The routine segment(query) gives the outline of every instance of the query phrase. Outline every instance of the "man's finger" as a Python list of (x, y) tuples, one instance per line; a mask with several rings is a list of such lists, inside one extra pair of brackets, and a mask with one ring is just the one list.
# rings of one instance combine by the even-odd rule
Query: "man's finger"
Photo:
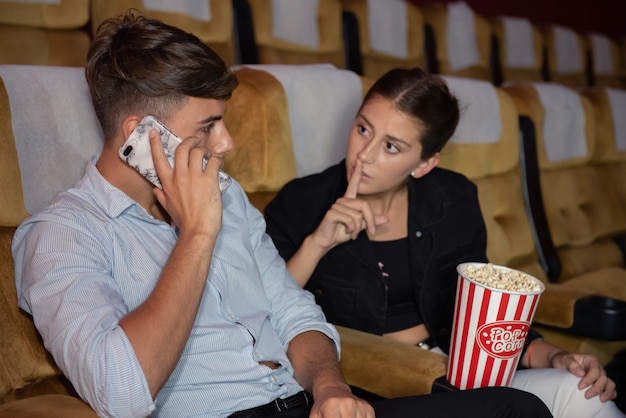
[(354, 171), (351, 176), (344, 196), (348, 198), (356, 198), (357, 196), (358, 190), (360, 183), (363, 169), (363, 165), (361, 161), (357, 158)]
[(149, 133), (149, 139), (152, 158), (158, 175), (162, 171), (165, 166), (169, 167), (169, 163), (166, 156), (160, 136), (159, 132), (153, 128)]

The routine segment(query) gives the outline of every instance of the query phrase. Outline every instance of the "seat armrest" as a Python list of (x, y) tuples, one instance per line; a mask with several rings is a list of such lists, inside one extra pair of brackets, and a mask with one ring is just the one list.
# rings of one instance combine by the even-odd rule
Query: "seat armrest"
[(349, 385), (357, 387), (386, 398), (393, 398), (416, 395), (422, 395), (431, 393), (433, 384), (436, 379), (446, 374), (447, 361), (446, 357), (412, 345), (392, 340), (388, 338), (343, 327), (337, 326), (341, 341), (341, 367)]
[(13, 401), (6, 403), (0, 405), (0, 418), (38, 418), (42, 417), (55, 418), (97, 418), (96, 413), (84, 402), (78, 398), (69, 395), (55, 394), (47, 394)]

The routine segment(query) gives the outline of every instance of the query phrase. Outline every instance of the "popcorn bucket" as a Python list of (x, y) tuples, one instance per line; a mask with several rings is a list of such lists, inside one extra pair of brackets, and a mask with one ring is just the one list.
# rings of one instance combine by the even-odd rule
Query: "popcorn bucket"
[(543, 283), (534, 277), (510, 268), (482, 263), (464, 263), (457, 266), (458, 278), (457, 290), (447, 374), (448, 381), (457, 388), (462, 390), (490, 386), (509, 386), (519, 361), (541, 293), (546, 289)]

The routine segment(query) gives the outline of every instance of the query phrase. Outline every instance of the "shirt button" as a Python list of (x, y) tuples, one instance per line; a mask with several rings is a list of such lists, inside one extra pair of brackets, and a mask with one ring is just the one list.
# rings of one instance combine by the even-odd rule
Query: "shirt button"
[(418, 238), (422, 237), (422, 233), (421, 231), (417, 231), (415, 234), (416, 237)]
[(260, 357), (261, 357), (259, 353), (255, 351), (254, 354), (253, 353), (255, 359), (260, 359)]

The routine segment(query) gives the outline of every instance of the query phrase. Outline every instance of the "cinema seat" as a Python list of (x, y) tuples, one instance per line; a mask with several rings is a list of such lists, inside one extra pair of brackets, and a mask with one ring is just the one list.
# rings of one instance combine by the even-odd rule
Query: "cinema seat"
[[(527, 191), (524, 181), (524, 171), (520, 132), (529, 120), (521, 118), (514, 98), (504, 89), (494, 87), (486, 82), (446, 76), (450, 87), (460, 99), (465, 112), (453, 137), (443, 150), (441, 166), (463, 173), (477, 184), (480, 203), (487, 229), (487, 256), (491, 262), (520, 270), (536, 277), (544, 282), (546, 289), (541, 296), (533, 324), (548, 341), (574, 352), (590, 352), (597, 355), (606, 364), (617, 351), (626, 347), (626, 340), (612, 341), (574, 332), (575, 327), (585, 324), (589, 316), (577, 309), (586, 299), (611, 294), (619, 284), (619, 279), (626, 279), (621, 269), (619, 278), (611, 277), (612, 270), (593, 276), (579, 276), (564, 284), (551, 282), (539, 250), (534, 228), (537, 219), (530, 216), (526, 199)], [(612, 282), (613, 288), (604, 285)]]
[(617, 41), (605, 35), (595, 33), (585, 34), (584, 38), (588, 54), (587, 69), (589, 80), (589, 85), (593, 86), (604, 87), (621, 88), (622, 84), (619, 77), (620, 65), (619, 46)]
[(545, 52), (543, 64), (544, 81), (549, 81), (556, 82), (572, 88), (586, 87), (589, 83), (586, 74), (586, 49), (584, 40), (582, 35), (571, 29), (560, 25), (539, 25), (544, 41)]
[[(538, 28), (528, 19), (516, 17), (500, 16), (490, 19), (492, 25), (494, 37), (494, 48), (492, 52), (492, 73), (494, 77), (494, 84), (498, 85), (510, 81), (543, 81), (542, 62), (543, 43), (542, 36)], [(499, 74), (499, 79), (495, 80), (496, 74)]]
[(424, 39), (424, 20), (421, 10), (414, 4), (407, 2), (371, 2), (367, 0), (341, 0), (342, 11), (353, 14), (358, 24), (358, 35), (362, 65), (362, 75), (376, 80), (385, 73), (395, 67), (410, 68), (416, 67), (424, 68), (425, 64)]
[(342, 12), (339, 0), (326, 0), (298, 2), (275, 2), (271, 0), (247, 0), (251, 11), (259, 64), (284, 64), (288, 65), (330, 63), (339, 68), (346, 68), (345, 50), (343, 45), (342, 28)]
[(420, 6), (423, 13), (426, 26), (426, 59), (428, 72), (491, 81), (490, 64), (491, 36), (491, 25), (486, 18), (476, 13), (464, 2), (446, 4), (436, 3)]
[(123, 14), (129, 9), (136, 9), (146, 16), (158, 19), (192, 33), (217, 52), (228, 65), (237, 64), (237, 48), (233, 23), (233, 6), (230, 1), (208, 0), (189, 2), (168, 2), (167, 7), (163, 7), (164, 2), (158, 2), (139, 0), (90, 0), (91, 6), (91, 28), (94, 32), (103, 20)]
[(613, 237), (622, 233), (625, 226), (624, 215), (618, 208), (614, 193), (607, 191), (607, 183), (591, 164), (595, 146), (595, 119), (590, 102), (575, 91), (557, 83), (527, 83), (508, 84), (504, 89), (514, 99), (520, 115), (525, 122), (520, 128), (525, 152), (523, 162), (526, 202), (539, 254), (544, 254), (543, 264), (551, 287), (570, 294), (560, 299), (549, 298), (543, 332), (563, 346), (596, 354), (605, 363), (626, 343), (626, 330), (624, 318), (626, 311), (626, 289), (623, 285), (626, 275), (621, 252)]
[(0, 2), (0, 64), (50, 65), (57, 66), (83, 66), (91, 38), (85, 28), (89, 19), (89, 2), (81, 0), (61, 0), (52, 3), (48, 1), (21, 1), (17, 0), (10, 2)]
[[(607, 192), (615, 195), (614, 201), (620, 203), (619, 209), (621, 213), (626, 213), (626, 182), (620, 180), (626, 178), (626, 132), (624, 115), (626, 115), (626, 89), (619, 89), (607, 87), (595, 87), (585, 89), (581, 92), (592, 104), (595, 117), (595, 148), (591, 162), (603, 182), (606, 186)], [(624, 256), (626, 256), (623, 240), (625, 236), (616, 231), (613, 238), (617, 239)]]

